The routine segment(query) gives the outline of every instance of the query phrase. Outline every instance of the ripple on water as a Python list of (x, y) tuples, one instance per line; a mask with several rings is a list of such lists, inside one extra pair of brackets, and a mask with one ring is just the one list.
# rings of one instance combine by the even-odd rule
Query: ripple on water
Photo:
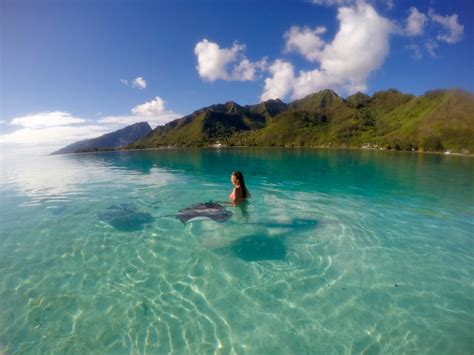
[[(180, 157), (162, 151), (158, 156), (148, 152), (129, 160), (128, 155), (102, 154), (77, 157), (52, 157), (47, 170), (44, 163), (6, 169), (9, 179), (3, 179), (0, 232), (0, 350), (6, 353), (212, 353), (313, 353), (315, 348), (324, 353), (467, 353), (472, 351), (473, 298), (472, 237), (467, 195), (473, 184), (462, 180), (463, 194), (434, 180), (418, 179), (414, 174), (443, 175), (443, 166), (413, 166), (414, 162), (397, 165), (397, 174), (383, 159), (365, 158), (358, 172), (353, 154), (348, 161), (326, 153), (304, 160), (304, 169), (294, 164), (300, 160), (294, 155), (276, 170), (274, 155), (259, 160), (254, 155), (229, 156), (229, 161), (247, 171), (255, 171), (255, 178), (248, 181), (253, 196), (246, 209), (226, 207), (234, 215), (223, 224), (207, 219), (183, 225), (175, 216), (176, 212), (195, 203), (226, 198), (228, 174), (214, 160), (213, 152)], [(462, 175), (456, 168), (449, 174), (463, 180), (465, 165)], [(36, 180), (27, 176), (29, 171), (37, 173)], [(438, 198), (433, 191), (445, 191)], [(118, 229), (114, 222), (127, 226)]]

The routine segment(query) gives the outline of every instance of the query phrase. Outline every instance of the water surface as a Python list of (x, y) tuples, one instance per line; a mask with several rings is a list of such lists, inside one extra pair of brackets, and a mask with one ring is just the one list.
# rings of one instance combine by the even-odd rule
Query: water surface
[[(473, 243), (474, 217), (474, 159), (467, 157), (395, 152), (250, 148), (246, 149), (196, 149), (119, 152), (6, 159), (1, 161), (0, 246), (0, 345), (6, 353), (215, 353), (261, 354), (312, 353), (473, 353), (474, 263)], [(176, 212), (195, 203), (226, 200), (231, 189), (230, 172), (237, 169), (244, 173), (252, 198), (245, 207), (227, 207), (234, 215), (224, 224), (207, 219), (185, 224), (174, 217)]]

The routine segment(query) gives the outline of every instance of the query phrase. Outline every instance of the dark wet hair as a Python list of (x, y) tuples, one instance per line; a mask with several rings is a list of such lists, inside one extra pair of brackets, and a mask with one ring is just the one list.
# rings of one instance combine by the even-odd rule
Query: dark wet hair
[(234, 176), (239, 180), (240, 185), (242, 189), (242, 197), (244, 198), (248, 197), (248, 191), (246, 187), (244, 178), (243, 174), (239, 171), (235, 171), (231, 173)]

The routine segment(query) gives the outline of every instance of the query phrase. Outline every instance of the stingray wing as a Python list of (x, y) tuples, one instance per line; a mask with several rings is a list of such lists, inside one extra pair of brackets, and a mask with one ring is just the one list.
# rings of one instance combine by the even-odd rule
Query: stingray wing
[(217, 203), (213, 202), (209, 202), (205, 203), (199, 203), (183, 209), (179, 211), (175, 216), (184, 224), (195, 220), (208, 218), (218, 222), (225, 222), (232, 216), (232, 212), (228, 211), (221, 205)]

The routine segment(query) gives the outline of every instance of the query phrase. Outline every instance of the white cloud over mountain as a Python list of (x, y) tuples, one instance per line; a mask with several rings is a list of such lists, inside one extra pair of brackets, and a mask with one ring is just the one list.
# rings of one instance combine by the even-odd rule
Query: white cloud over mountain
[[(311, 27), (292, 26), (284, 35), (285, 45), (284, 54), (293, 52), (302, 55), (308, 62), (320, 65), (312, 70), (301, 70), (297, 73), (294, 72), (292, 63), (286, 59), (280, 58), (274, 61), (268, 68), (271, 76), (266, 78), (261, 100), (278, 97), (283, 98), (290, 94), (293, 99), (297, 99), (319, 90), (330, 88), (342, 94), (350, 94), (360, 91), (366, 91), (370, 75), (379, 69), (389, 55), (390, 47), (390, 37), (395, 34), (413, 38), (420, 37), (422, 42), (409, 44), (405, 47), (412, 51), (415, 59), (422, 59), (424, 50), (435, 56), (435, 50), (439, 47), (438, 40), (452, 45), (462, 39), (463, 27), (459, 22), (457, 14), (442, 16), (431, 9), (426, 15), (414, 7), (410, 8), (403, 27), (396, 22), (379, 14), (371, 3), (363, 0), (313, 0), (314, 5), (339, 6), (337, 16), (339, 28), (334, 38), (330, 42), (321, 37), (326, 34), (326, 28), (321, 26)], [(439, 30), (435, 38), (425, 32), (429, 23), (432, 31)], [(387, 7), (392, 6), (386, 2)]]
[(297, 26), (293, 26), (283, 35), (286, 41), (285, 52), (297, 52), (304, 56), (308, 61), (313, 62), (318, 61), (320, 58), (321, 50), (325, 44), (324, 40), (323, 40), (318, 36), (326, 32), (326, 27), (317, 27), (313, 30), (306, 26), (303, 29)]
[(173, 112), (173, 111), (165, 109), (165, 102), (161, 97), (157, 96), (152, 100), (136, 106), (131, 110), (133, 115), (113, 116), (107, 116), (100, 119), (97, 122), (110, 125), (128, 125), (146, 120), (153, 128), (159, 125), (162, 125), (182, 116)]
[(139, 122), (146, 121), (153, 127), (163, 124), (182, 116), (165, 109), (165, 101), (158, 96), (152, 100), (136, 106), (132, 110), (132, 115), (113, 116), (109, 116), (94, 120), (76, 117), (67, 112), (57, 111), (38, 113), (14, 118), (8, 123), (12, 126), (18, 126), (21, 127), (11, 132), (0, 135), (0, 144), (18, 149), (29, 149), (37, 153), (46, 154), (64, 146), (73, 143), (77, 141), (96, 137), (116, 130), (125, 126)]
[[(274, 36), (283, 36), (282, 53), (269, 60), (265, 57), (254, 61), (248, 58), (245, 44), (234, 42), (228, 48), (205, 38), (194, 45), (197, 72), (204, 81), (213, 82), (218, 80), (247, 82), (262, 79), (261, 84), (263, 88), (260, 99), (264, 100), (289, 97), (297, 99), (316, 91), (329, 88), (344, 95), (367, 90), (371, 75), (381, 68), (389, 55), (391, 36), (397, 36), (407, 42), (401, 46), (412, 52), (413, 57), (420, 60), (427, 54), (435, 58), (444, 46), (456, 44), (462, 40), (464, 33), (464, 25), (460, 23), (459, 14), (441, 14), (432, 8), (407, 7), (401, 18), (391, 20), (389, 11), (379, 13), (375, 5), (384, 4), (388, 8), (394, 7), (392, 0), (305, 0), (309, 3), (335, 8), (323, 10), (336, 16), (337, 28), (332, 28), (331, 21), (325, 22), (327, 28), (319, 23), (301, 24), (291, 23)], [(148, 121), (152, 127), (166, 123), (181, 116), (166, 108), (166, 103), (161, 97), (157, 96), (149, 101), (137, 105), (124, 115), (99, 116), (94, 119), (83, 118), (64, 111), (41, 112), (17, 117), (7, 121), (2, 116), (1, 125), (2, 131), (7, 133), (0, 133), (0, 144), (41, 145), (55, 143), (60, 147), (78, 140), (94, 137), (140, 121)], [(123, 85), (142, 90), (148, 87), (148, 83), (143, 76), (133, 76), (119, 80)], [(306, 62), (303, 71), (298, 66), (298, 61), (291, 58), (299, 56)], [(397, 6), (401, 6), (403, 2), (397, 2)]]
[(163, 99), (156, 95), (155, 99), (152, 100), (143, 104), (135, 106), (132, 110), (132, 114), (133, 113), (137, 115), (148, 116), (152, 116), (160, 114), (164, 112), (165, 110), (165, 103)]
[[(270, 68), (272, 76), (266, 79), (264, 92), (261, 98), (263, 101), (273, 95), (269, 93), (292, 93), (292, 98), (297, 99), (319, 90), (329, 88), (348, 94), (366, 90), (368, 76), (382, 65), (389, 52), (389, 36), (394, 30), (394, 24), (389, 20), (379, 15), (372, 6), (364, 2), (358, 2), (355, 6), (339, 7), (337, 17), (340, 23), (339, 29), (332, 41), (326, 42), (319, 36), (325, 33), (325, 27), (317, 27), (313, 30), (307, 27), (303, 28), (293, 27), (284, 34), (286, 52), (291, 51), (301, 54), (310, 62), (319, 63), (319, 67), (308, 71), (302, 70), (290, 80), (293, 74), (289, 72), (291, 66), (274, 63)], [(273, 86), (280, 89), (275, 90)]]
[(295, 77), (294, 76), (294, 68), (292, 64), (278, 59), (269, 67), (269, 70), (272, 75), (271, 77), (265, 79), (265, 84), (264, 91), (261, 96), (261, 101), (265, 101), (271, 99), (283, 98), (287, 96), (291, 89), (293, 85)]
[[(248, 81), (258, 79), (258, 74), (264, 72), (269, 74), (264, 80), (264, 87), (260, 99), (264, 100), (289, 97), (297, 99), (319, 90), (329, 88), (345, 95), (367, 90), (369, 77), (381, 67), (390, 53), (390, 36), (397, 35), (407, 37), (411, 42), (404, 47), (413, 52), (413, 58), (421, 59), (425, 51), (434, 57), (440, 41), (450, 44), (458, 42), (463, 35), (463, 26), (459, 23), (457, 14), (443, 16), (430, 9), (427, 15), (415, 7), (410, 7), (406, 18), (399, 22), (383, 16), (376, 11), (374, 3), (382, 3), (389, 9), (395, 5), (392, 0), (311, 0), (312, 4), (337, 7), (338, 30), (332, 39), (327, 39), (327, 28), (323, 26), (292, 26), (282, 35), (285, 42), (283, 55), (294, 53), (300, 54), (307, 61), (315, 65), (313, 69), (296, 71), (293, 63), (285, 57), (280, 57), (267, 64), (266, 58), (256, 62), (249, 61), (244, 54), (245, 45), (235, 42), (231, 48), (221, 48), (218, 44), (205, 39), (196, 44), (194, 50), (198, 63), (196, 68), (201, 78), (211, 82), (218, 80), (230, 80)], [(437, 30), (438, 34), (434, 37), (428, 33)]]
[(264, 58), (257, 62), (252, 62), (248, 60), (244, 54), (245, 49), (245, 45), (235, 42), (231, 48), (222, 48), (216, 43), (204, 39), (197, 43), (194, 50), (198, 63), (196, 68), (201, 78), (212, 82), (218, 79), (232, 81), (253, 81), (256, 77), (257, 71), (266, 67), (266, 59)]

